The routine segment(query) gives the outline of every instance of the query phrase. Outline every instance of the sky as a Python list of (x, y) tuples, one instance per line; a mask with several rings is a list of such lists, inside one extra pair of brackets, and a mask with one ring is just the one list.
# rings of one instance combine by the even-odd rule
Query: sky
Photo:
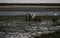
[(60, 3), (60, 0), (0, 0), (0, 3)]

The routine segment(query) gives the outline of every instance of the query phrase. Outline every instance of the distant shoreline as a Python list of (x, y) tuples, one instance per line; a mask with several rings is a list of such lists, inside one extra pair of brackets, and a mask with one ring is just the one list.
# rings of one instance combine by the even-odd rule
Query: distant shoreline
[(29, 6), (29, 5), (36, 6), (60, 6), (60, 3), (0, 3), (0, 6), (6, 6), (15, 5), (26, 6), (26, 5)]

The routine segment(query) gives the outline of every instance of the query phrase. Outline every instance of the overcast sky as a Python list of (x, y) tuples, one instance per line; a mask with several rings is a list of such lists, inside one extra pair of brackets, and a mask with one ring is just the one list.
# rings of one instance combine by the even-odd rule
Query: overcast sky
[(60, 0), (0, 0), (0, 3), (60, 3)]

